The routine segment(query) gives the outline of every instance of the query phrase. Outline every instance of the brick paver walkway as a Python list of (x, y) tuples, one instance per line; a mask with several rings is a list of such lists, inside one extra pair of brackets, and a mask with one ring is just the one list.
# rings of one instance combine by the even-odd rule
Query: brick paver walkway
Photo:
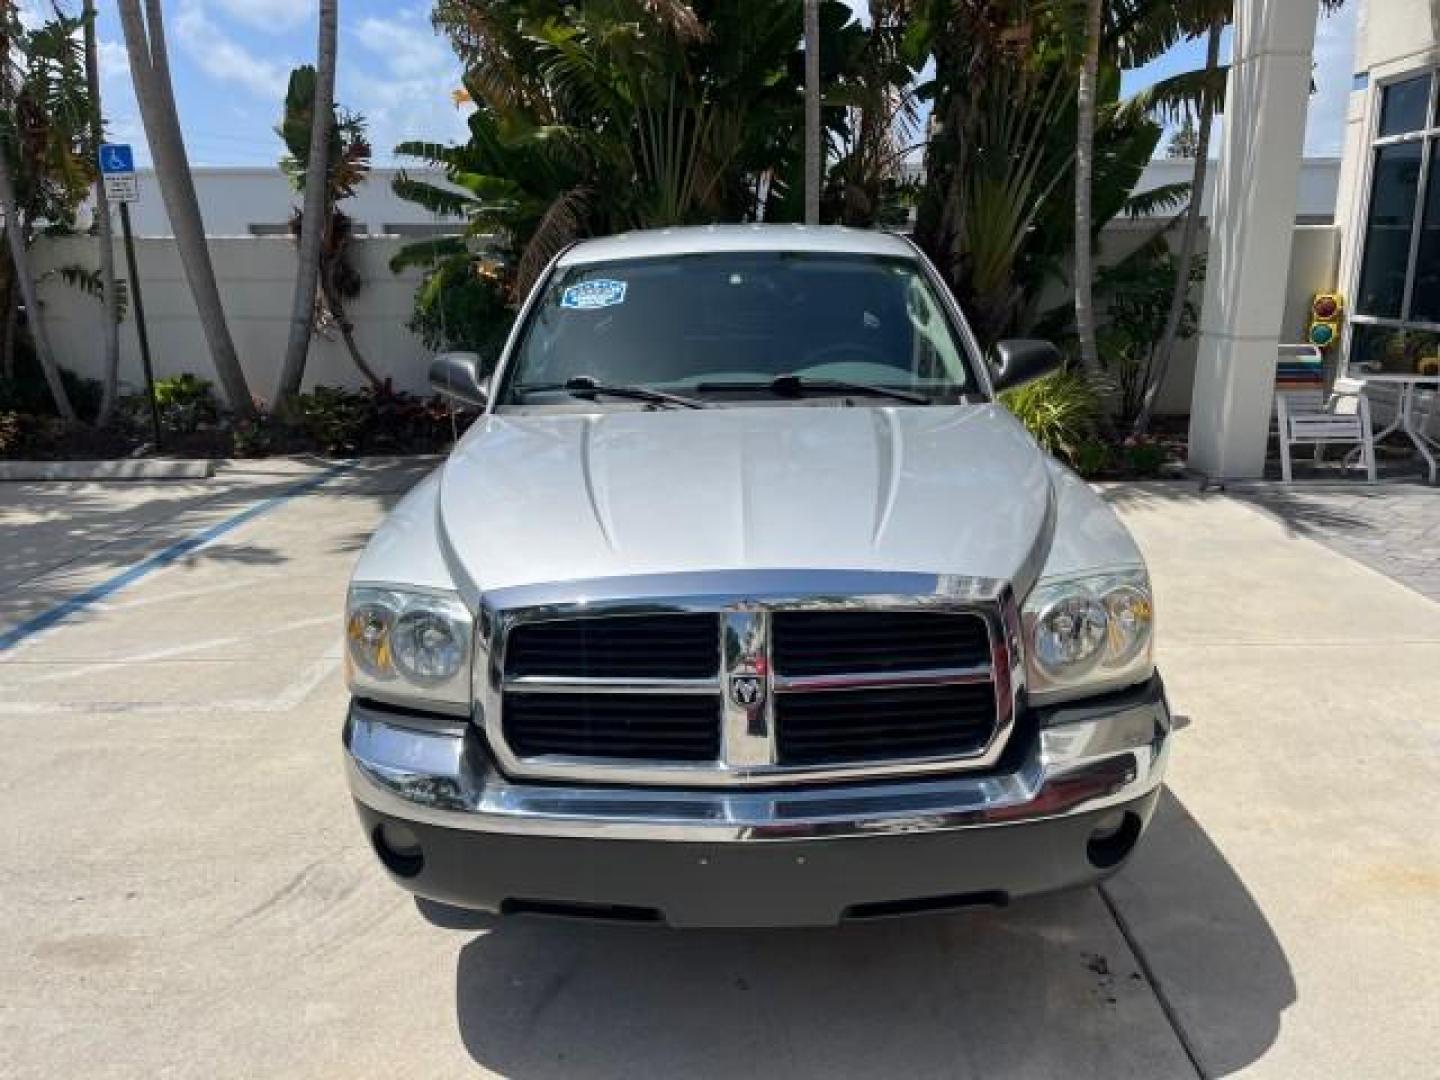
[(1419, 483), (1392, 482), (1372, 486), (1353, 482), (1345, 484), (1278, 484), (1232, 485), (1226, 493), (1275, 515), (1294, 531), (1351, 557), (1429, 597), (1440, 602), (1440, 489)]

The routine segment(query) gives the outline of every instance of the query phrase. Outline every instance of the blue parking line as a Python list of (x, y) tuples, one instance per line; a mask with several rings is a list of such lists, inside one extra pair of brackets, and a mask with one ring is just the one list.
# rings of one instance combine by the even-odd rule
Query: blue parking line
[(353, 463), (340, 463), (191, 536), (176, 542), (62, 603), (31, 618), (0, 635), (0, 653), (4, 653), (24, 641), (128, 587), (148, 575), (169, 565), (227, 533), (295, 498), (309, 493), (339, 474), (353, 467)]

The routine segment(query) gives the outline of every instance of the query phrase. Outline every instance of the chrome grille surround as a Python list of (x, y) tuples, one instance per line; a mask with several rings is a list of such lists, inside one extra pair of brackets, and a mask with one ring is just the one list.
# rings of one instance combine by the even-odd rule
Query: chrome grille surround
[[(809, 783), (983, 770), (996, 764), (1013, 730), (1016, 698), (1023, 688), (1024, 668), (1017, 601), (1008, 582), (989, 578), (909, 572), (800, 570), (745, 570), (629, 576), (518, 587), (487, 592), (480, 598), (474, 671), (475, 717), (501, 770), (512, 778), (686, 787), (728, 787)], [(799, 691), (940, 685), (993, 680), (998, 713), (990, 739), (971, 754), (788, 767), (778, 762), (773, 704), (776, 694)], [(503, 711), (506, 694), (544, 692), (710, 694), (721, 702), (720, 755), (714, 762), (517, 755), (504, 738)], [(769, 657), (769, 615), (780, 610), (935, 611), (973, 614), (984, 621), (990, 645), (990, 663), (971, 667), (781, 678), (775, 675)], [(511, 629), (524, 622), (660, 613), (715, 614), (722, 647), (720, 668), (712, 679), (666, 679), (505, 677), (505, 645)], [(761, 677), (764, 689), (757, 702), (744, 703), (729, 690), (733, 678)]]

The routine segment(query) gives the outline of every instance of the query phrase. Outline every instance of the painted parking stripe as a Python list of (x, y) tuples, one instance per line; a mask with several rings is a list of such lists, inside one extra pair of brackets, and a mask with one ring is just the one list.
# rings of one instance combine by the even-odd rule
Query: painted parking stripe
[(178, 541), (73, 597), (0, 634), (0, 654), (67, 619), (212, 542), (222, 536), (293, 499), (310, 493), (337, 475), (352, 468), (353, 463), (339, 463), (195, 534)]

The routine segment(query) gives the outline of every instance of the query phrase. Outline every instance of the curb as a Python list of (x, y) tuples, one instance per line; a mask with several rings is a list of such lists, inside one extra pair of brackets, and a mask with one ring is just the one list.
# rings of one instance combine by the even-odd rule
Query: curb
[(143, 459), (89, 461), (20, 461), (0, 462), (0, 482), (47, 481), (134, 481), (207, 479), (213, 476), (219, 463), (213, 460)]

